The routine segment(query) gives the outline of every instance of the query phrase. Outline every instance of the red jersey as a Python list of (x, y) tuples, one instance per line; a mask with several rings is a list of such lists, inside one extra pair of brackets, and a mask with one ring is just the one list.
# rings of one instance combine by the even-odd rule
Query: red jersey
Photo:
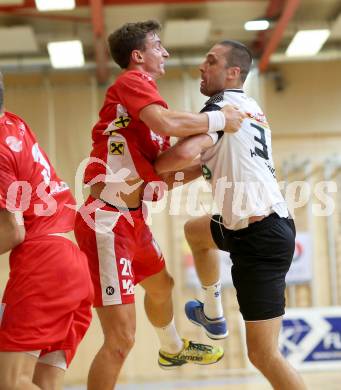
[(93, 147), (85, 174), (84, 182), (89, 184), (97, 182), (111, 182), (122, 181), (139, 178), (145, 182), (162, 181), (154, 170), (153, 164), (160, 151), (166, 150), (169, 146), (169, 137), (164, 137), (155, 133), (144, 124), (139, 118), (139, 112), (149, 104), (158, 104), (166, 108), (169, 107), (160, 95), (155, 82), (149, 75), (136, 71), (125, 71), (120, 75), (112, 86), (107, 91), (104, 104), (99, 114), (100, 118), (92, 132)]
[(51, 233), (61, 233), (73, 230), (75, 217), (75, 201), (67, 184), (59, 179), (50, 163), (46, 154), (39, 146), (34, 135), (26, 123), (14, 114), (7, 112), (0, 118), (0, 208), (5, 208), (11, 211), (22, 211), (26, 232), (26, 238), (30, 238)]

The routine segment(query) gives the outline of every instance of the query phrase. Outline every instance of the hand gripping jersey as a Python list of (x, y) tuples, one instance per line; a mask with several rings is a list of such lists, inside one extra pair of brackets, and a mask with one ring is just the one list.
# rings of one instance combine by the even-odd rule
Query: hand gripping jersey
[(256, 102), (241, 90), (226, 90), (210, 98), (201, 112), (219, 110), (226, 104), (234, 105), (247, 113), (248, 118), (244, 120), (240, 130), (234, 134), (223, 133), (218, 142), (212, 147), (202, 153), (201, 158), (203, 176), (211, 183), (214, 198), (220, 214), (222, 215), (225, 227), (233, 230), (237, 230), (248, 226), (248, 218), (252, 216), (259, 216), (268, 215), (275, 211), (280, 217), (288, 217), (287, 205), (280, 191), (275, 175), (275, 171), (272, 157), (271, 138), (271, 132), (265, 116)]
[(44, 152), (39, 146), (35, 137), (26, 123), (17, 116), (6, 111), (0, 118), (0, 208), (5, 208), (12, 212), (17, 211), (23, 212), (26, 234), (26, 239), (46, 234), (67, 232), (73, 230), (75, 215), (75, 201), (66, 183), (59, 179)]
[(159, 104), (167, 109), (167, 105), (158, 92), (155, 81), (148, 75), (137, 71), (125, 71), (119, 76), (114, 84), (108, 89), (103, 107), (100, 112), (100, 119), (92, 130), (93, 147), (85, 173), (84, 182), (91, 185), (97, 182), (122, 182), (139, 178), (145, 182), (159, 181), (161, 180), (154, 170), (153, 164), (160, 151), (166, 150), (169, 146), (169, 137), (163, 137), (155, 133), (144, 124), (139, 118), (140, 110), (151, 104)]

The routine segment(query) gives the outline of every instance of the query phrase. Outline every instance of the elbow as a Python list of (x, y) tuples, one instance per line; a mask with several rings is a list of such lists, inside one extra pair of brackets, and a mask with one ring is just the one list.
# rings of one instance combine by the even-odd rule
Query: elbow
[(182, 145), (182, 147), (177, 149), (176, 152), (176, 159), (179, 161), (190, 161), (194, 160), (197, 156), (199, 154), (197, 150), (190, 145), (189, 144), (187, 145)]

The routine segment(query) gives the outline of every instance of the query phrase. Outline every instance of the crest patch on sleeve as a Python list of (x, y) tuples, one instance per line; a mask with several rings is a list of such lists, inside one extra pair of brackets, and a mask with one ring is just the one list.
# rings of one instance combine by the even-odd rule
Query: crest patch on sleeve
[(109, 153), (112, 155), (124, 155), (124, 150), (125, 146), (124, 142), (111, 142), (109, 148)]
[(115, 118), (114, 122), (114, 126), (117, 128), (126, 128), (129, 124), (131, 122), (131, 118), (128, 116), (120, 116), (116, 118)]

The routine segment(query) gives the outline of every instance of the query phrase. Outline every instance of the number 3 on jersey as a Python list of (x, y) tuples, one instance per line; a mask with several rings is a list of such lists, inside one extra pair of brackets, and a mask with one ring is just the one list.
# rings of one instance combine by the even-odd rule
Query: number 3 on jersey
[(265, 160), (269, 160), (268, 149), (266, 142), (265, 131), (262, 127), (253, 123), (249, 124), (258, 131), (260, 135), (260, 138), (256, 136), (255, 135), (254, 139), (259, 147), (255, 146), (255, 147), (254, 151), (251, 151), (251, 156), (257, 155), (258, 156), (265, 159)]
[(35, 162), (39, 164), (44, 168), (41, 172), (42, 175), (45, 183), (48, 186), (50, 184), (51, 176), (51, 168), (48, 162), (45, 158), (41, 151), (40, 151), (38, 143), (35, 143), (32, 148), (32, 155)]

